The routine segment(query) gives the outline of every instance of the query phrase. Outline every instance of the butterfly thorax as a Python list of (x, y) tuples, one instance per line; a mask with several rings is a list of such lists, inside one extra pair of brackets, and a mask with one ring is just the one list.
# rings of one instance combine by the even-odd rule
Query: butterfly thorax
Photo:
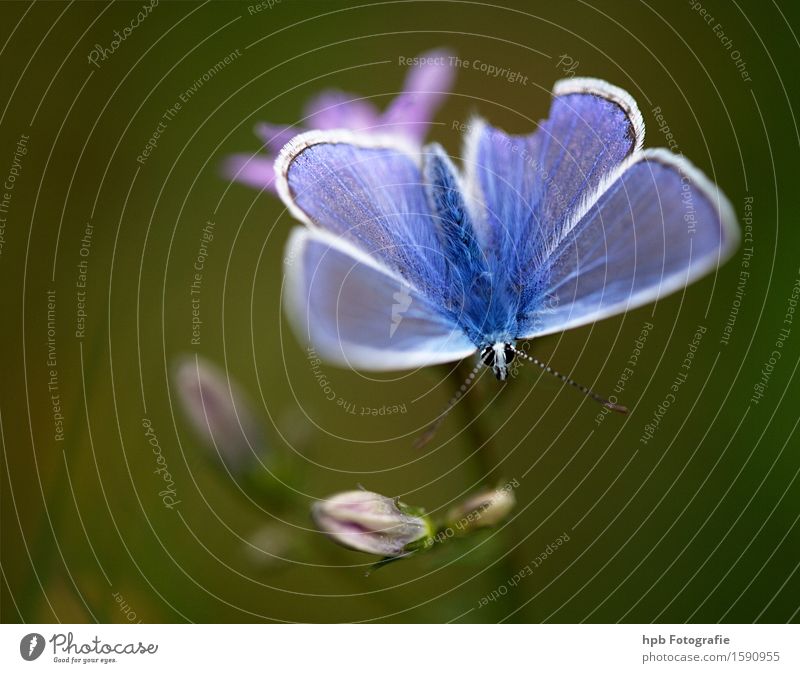
[(484, 365), (492, 368), (493, 372), (498, 380), (502, 381), (506, 380), (508, 373), (508, 367), (515, 358), (515, 353), (514, 344), (510, 342), (498, 342), (484, 346), (480, 352), (480, 358)]

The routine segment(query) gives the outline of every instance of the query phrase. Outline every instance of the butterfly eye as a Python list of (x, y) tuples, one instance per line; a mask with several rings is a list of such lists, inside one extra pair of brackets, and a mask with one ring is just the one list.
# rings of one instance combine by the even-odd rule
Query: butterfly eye
[(481, 360), (486, 366), (491, 367), (495, 364), (495, 353), (492, 347), (490, 346), (484, 348), (481, 352)]
[(511, 343), (506, 343), (504, 347), (504, 351), (505, 361), (506, 364), (510, 364), (514, 360), (516, 353)]

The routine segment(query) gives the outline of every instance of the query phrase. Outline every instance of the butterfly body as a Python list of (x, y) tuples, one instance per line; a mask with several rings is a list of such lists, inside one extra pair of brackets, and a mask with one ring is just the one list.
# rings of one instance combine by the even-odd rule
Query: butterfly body
[(508, 367), (515, 358), (516, 354), (513, 342), (497, 342), (492, 344), (487, 345), (480, 349), (480, 358), (482, 363), (487, 367), (491, 368), (496, 378), (501, 381), (506, 381), (508, 374)]

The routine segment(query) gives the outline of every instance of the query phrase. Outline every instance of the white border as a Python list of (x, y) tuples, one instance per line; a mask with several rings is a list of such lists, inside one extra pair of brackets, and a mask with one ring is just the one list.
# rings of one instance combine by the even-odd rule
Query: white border
[[(477, 347), (470, 343), (470, 348), (449, 351), (444, 349), (409, 351), (386, 351), (357, 344), (351, 341), (340, 341), (339, 352), (332, 352), (315, 342), (311, 333), (309, 318), (309, 310), (304, 282), (306, 278), (303, 256), (307, 243), (317, 242), (353, 259), (354, 263), (362, 263), (407, 287), (428, 304), (429, 300), (413, 285), (349, 242), (334, 234), (318, 228), (295, 227), (290, 234), (285, 251), (284, 276), (285, 280), (284, 307), (290, 322), (304, 343), (311, 343), (326, 360), (346, 368), (371, 371), (389, 371), (409, 369), (460, 360), (470, 356), (477, 351)], [(451, 324), (451, 336), (442, 335), (441, 342), (445, 345), (455, 335), (463, 337), (466, 342), (470, 340), (457, 324)], [(441, 322), (443, 327), (447, 327), (447, 320), (442, 315)], [(346, 344), (348, 353), (343, 349)]]
[(366, 149), (382, 148), (396, 150), (408, 156), (419, 170), (421, 165), (419, 152), (414, 146), (395, 136), (376, 134), (368, 134), (341, 129), (324, 131), (315, 130), (297, 135), (282, 148), (275, 160), (274, 167), (276, 189), (279, 196), (294, 217), (305, 224), (316, 229), (320, 228), (296, 202), (289, 185), (288, 174), (292, 162), (304, 151), (313, 146), (323, 144), (347, 144)]
[(674, 169), (694, 185), (716, 210), (720, 221), (720, 247), (716, 249), (717, 255), (711, 253), (696, 257), (684, 273), (675, 273), (663, 277), (658, 285), (648, 290), (629, 295), (625, 301), (614, 304), (601, 311), (577, 316), (573, 319), (550, 328), (526, 335), (519, 338), (532, 338), (560, 332), (604, 319), (646, 305), (681, 289), (718, 267), (731, 256), (738, 246), (740, 235), (737, 218), (730, 202), (720, 189), (687, 159), (664, 148), (653, 148), (632, 155), (602, 181), (596, 190), (585, 198), (553, 247), (548, 252), (549, 256), (591, 209), (614, 182), (620, 179), (627, 170), (636, 164), (645, 161), (653, 161)]
[(642, 150), (645, 137), (645, 126), (642, 114), (634, 98), (625, 90), (599, 78), (579, 77), (559, 80), (553, 86), (553, 97), (575, 94), (593, 95), (615, 103), (625, 112), (634, 130), (634, 146), (631, 152), (635, 153)]

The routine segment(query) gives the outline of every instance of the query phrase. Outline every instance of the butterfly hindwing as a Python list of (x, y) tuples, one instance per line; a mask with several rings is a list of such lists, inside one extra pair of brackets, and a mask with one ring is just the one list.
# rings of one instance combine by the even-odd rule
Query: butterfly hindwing
[(319, 355), (339, 364), (362, 370), (388, 370), (412, 368), (461, 359), (475, 352), (475, 347), (463, 332), (404, 279), (347, 242), (326, 232), (297, 227), (290, 237), (285, 258), (286, 292), (286, 307), (298, 333), (314, 346)]
[(535, 308), (520, 327), (520, 337), (526, 338), (560, 331), (592, 322), (649, 303), (678, 290), (712, 270), (729, 256), (739, 240), (734, 211), (726, 198), (704, 175), (683, 158), (664, 150), (647, 150), (634, 156), (602, 185), (566, 225), (561, 240), (554, 240), (546, 262), (546, 290), (534, 303)]

